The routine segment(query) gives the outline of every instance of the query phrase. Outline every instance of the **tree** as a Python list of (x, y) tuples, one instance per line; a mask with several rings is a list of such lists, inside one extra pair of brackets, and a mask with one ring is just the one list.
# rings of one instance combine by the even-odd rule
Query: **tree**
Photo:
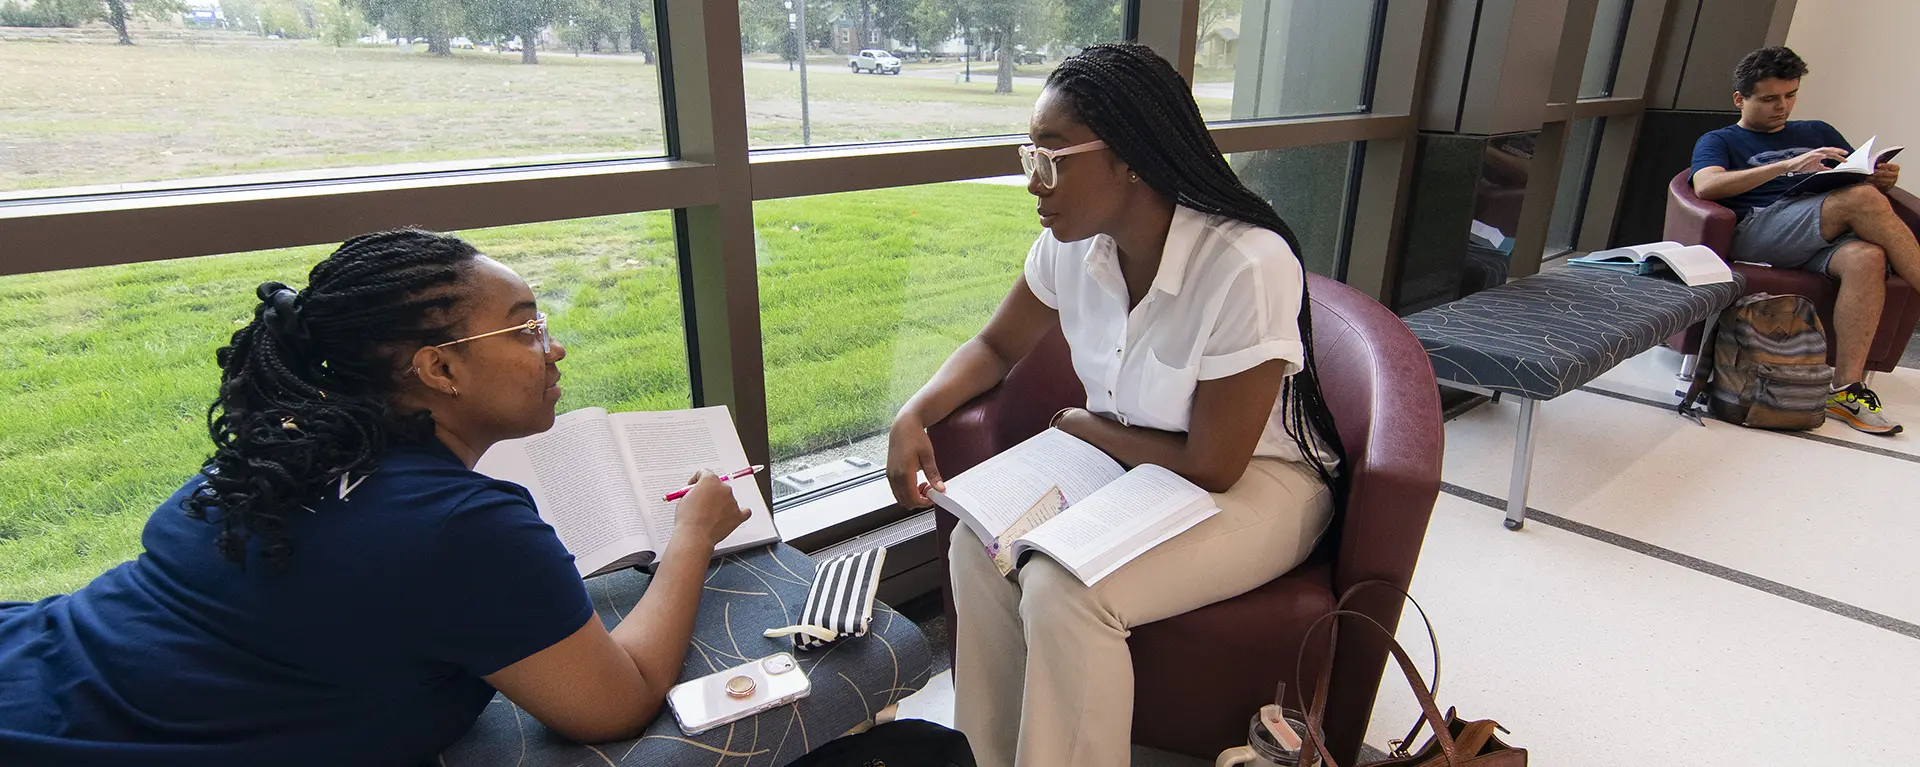
[(626, 0), (626, 6), (628, 22), (628, 41), (630, 49), (641, 54), (644, 61), (650, 64), (655, 62), (652, 26), (653, 4), (644, 0)]
[(342, 0), (319, 0), (316, 6), (321, 35), (325, 41), (337, 47), (342, 47), (354, 43), (370, 30), (358, 10), (348, 5)]
[(561, 0), (474, 0), (466, 9), (470, 27), (488, 37), (518, 37), (521, 42), (522, 63), (531, 65), (538, 64), (537, 45), (540, 31), (569, 14), (563, 12), (572, 10)]
[[(450, 40), (455, 29), (468, 25), (466, 10), (458, 0), (350, 0), (364, 15), (367, 20), (388, 30), (399, 32), (402, 37), (425, 37), (430, 55), (451, 56)], [(513, 2), (517, 0), (493, 0), (497, 2)], [(478, 0), (484, 3), (490, 0)]]
[(127, 26), (128, 19), (135, 16), (156, 20), (160, 20), (185, 10), (184, 4), (176, 0), (106, 0), (106, 17), (118, 34), (118, 44), (123, 45), (133, 45)]
[(1199, 5), (1198, 26), (1198, 33), (1203, 36), (1214, 29), (1217, 25), (1229, 18), (1238, 14), (1242, 4), (1241, 0), (1201, 0)]
[[(1057, 41), (1068, 47), (1078, 49), (1097, 43), (1119, 41), (1122, 35), (1121, 24), (1122, 20), (1119, 5), (1109, 0), (1064, 0), (1061, 9), (1060, 33)], [(1233, 2), (1237, 0), (1203, 0), (1203, 9), (1207, 3)]]

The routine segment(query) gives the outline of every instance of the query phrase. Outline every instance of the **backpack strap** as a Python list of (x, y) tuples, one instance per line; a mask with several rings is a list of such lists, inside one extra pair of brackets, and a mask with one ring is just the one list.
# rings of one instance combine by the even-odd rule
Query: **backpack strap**
[(1700, 360), (1688, 389), (1677, 408), (1678, 413), (1699, 425), (1705, 426), (1697, 406), (1704, 401), (1704, 397), (1712, 381), (1716, 356), (1717, 340), (1724, 311), (1710, 316), (1706, 324), (1699, 347)]

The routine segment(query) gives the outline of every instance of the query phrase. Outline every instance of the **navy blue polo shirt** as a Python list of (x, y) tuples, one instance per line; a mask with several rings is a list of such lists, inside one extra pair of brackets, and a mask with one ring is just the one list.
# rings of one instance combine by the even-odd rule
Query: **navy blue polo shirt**
[(266, 563), (260, 541), (253, 540), (245, 568), (220, 556), (214, 544), (219, 526), (187, 517), (183, 503), (205, 480), (196, 476), (157, 509), (143, 531), (144, 552), (74, 593), (0, 609), (0, 762), (9, 765), (343, 765), (417, 764), (429, 759), (468, 730), (495, 691), (482, 678), (558, 642), (583, 626), (594, 613), (572, 559), (522, 487), (473, 473), (438, 441), (423, 447), (396, 447), (342, 499), (337, 488), (286, 517), (294, 549), (285, 569)]
[[(1780, 130), (1770, 133), (1753, 131), (1736, 124), (1705, 133), (1696, 143), (1692, 160), (1692, 170), (1696, 173), (1703, 168), (1718, 166), (1730, 171), (1741, 171), (1788, 159), (1819, 148), (1836, 147), (1851, 152), (1853, 148), (1837, 130), (1823, 120), (1788, 121)], [(1772, 205), (1807, 174), (1787, 173), (1770, 180), (1751, 190), (1717, 201), (1743, 218), (1751, 211)]]

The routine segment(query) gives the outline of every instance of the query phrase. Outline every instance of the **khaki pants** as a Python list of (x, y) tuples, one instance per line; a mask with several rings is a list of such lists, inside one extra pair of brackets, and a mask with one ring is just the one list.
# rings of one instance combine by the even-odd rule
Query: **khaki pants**
[(955, 529), (949, 554), (957, 615), (955, 673), (956, 719), (983, 767), (1111, 767), (1128, 764), (1134, 691), (1131, 659), (1126, 642), (1132, 627), (1168, 618), (1248, 591), (1291, 570), (1309, 555), (1331, 516), (1331, 496), (1309, 466), (1277, 460), (1255, 459), (1239, 482), (1226, 493), (1213, 494), (1221, 512), (1122, 567), (1090, 588), (1045, 555), (1031, 556), (1019, 571), (1017, 584), (999, 575), (974, 532)]

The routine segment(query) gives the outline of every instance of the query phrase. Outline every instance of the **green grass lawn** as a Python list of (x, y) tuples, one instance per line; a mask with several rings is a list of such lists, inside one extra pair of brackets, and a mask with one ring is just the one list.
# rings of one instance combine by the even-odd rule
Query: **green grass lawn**
[[(29, 599), (71, 590), (139, 551), (138, 533), (153, 507), (192, 474), (209, 451), (203, 416), (219, 379), (212, 354), (252, 311), (254, 285), (271, 278), (297, 285), (329, 248), (315, 247), (0, 278), (0, 417), (0, 600)], [(758, 203), (762, 315), (773, 451), (781, 458), (878, 430), (953, 348), (979, 328), (1016, 275), (1037, 228), (1023, 188), (978, 184), (948, 184)], [(568, 345), (564, 410), (593, 405), (621, 410), (685, 407), (689, 391), (670, 218), (662, 212), (464, 232), (483, 251), (514, 267), (533, 284), (559, 339)]]

